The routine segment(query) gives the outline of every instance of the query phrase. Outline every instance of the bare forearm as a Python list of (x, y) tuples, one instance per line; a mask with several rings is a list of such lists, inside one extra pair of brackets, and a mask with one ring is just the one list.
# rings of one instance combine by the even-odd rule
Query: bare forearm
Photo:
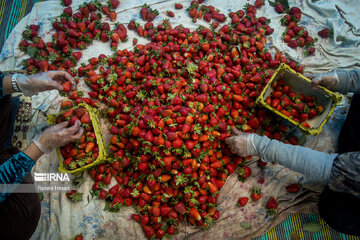
[(43, 155), (43, 151), (42, 153), (39, 148), (33, 143), (31, 143), (23, 152), (35, 162)]
[(3, 80), (3, 85), (4, 95), (6, 95), (14, 93), (15, 91), (12, 86), (11, 81), (11, 75), (6, 75)]

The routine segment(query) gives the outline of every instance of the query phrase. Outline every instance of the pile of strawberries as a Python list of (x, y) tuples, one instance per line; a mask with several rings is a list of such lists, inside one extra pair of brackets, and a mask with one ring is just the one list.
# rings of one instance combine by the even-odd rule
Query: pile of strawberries
[[(285, 11), (288, 13), (282, 17), (281, 22), (282, 25), (287, 27), (286, 31), (282, 35), (284, 42), (287, 43), (290, 48), (295, 48), (300, 47), (305, 49), (305, 56), (309, 55), (313, 55), (315, 52), (314, 44), (317, 40), (317, 38), (313, 39), (308, 33), (305, 27), (299, 26), (298, 23), (301, 19), (302, 11), (297, 7), (293, 7)], [(281, 14), (285, 12), (284, 7), (281, 3), (275, 4), (275, 11)]]
[(203, 18), (206, 22), (210, 22), (213, 19), (217, 21), (213, 22), (213, 27), (215, 28), (221, 23), (225, 22), (226, 18), (226, 16), (222, 13), (220, 13), (218, 9), (215, 9), (215, 7), (211, 5), (208, 6), (204, 5), (199, 5), (205, 1), (201, 1), (192, 1), (190, 5), (191, 6), (187, 8), (188, 13), (189, 11), (189, 16), (192, 18), (194, 23), (199, 19)]
[(91, 121), (90, 116), (86, 108), (82, 107), (78, 107), (74, 108), (70, 108), (63, 113), (56, 119), (56, 123), (60, 123), (65, 121), (69, 121), (68, 126), (73, 126), (78, 119), (81, 123), (81, 127), (83, 127), (85, 131), (81, 137), (79, 141), (70, 143), (60, 148), (60, 152), (64, 160), (64, 168), (67, 170), (74, 170), (80, 168), (89, 164), (95, 161), (99, 154), (99, 149), (97, 144), (96, 137)]
[(119, 4), (119, 0), (109, 0), (107, 5), (103, 5), (98, 1), (94, 1), (90, 3), (85, 3), (80, 6), (78, 10), (74, 14), (71, 5), (71, 0), (65, 0), (63, 5), (67, 6), (59, 17), (53, 22), (52, 26), (56, 32), (52, 36), (52, 41), (45, 43), (43, 39), (38, 36), (39, 25), (29, 25), (23, 33), (24, 40), (19, 43), (19, 48), (32, 57), (22, 62), (28, 73), (33, 73), (51, 70), (65, 70), (75, 77), (77, 73), (75, 66), (82, 56), (82, 50), (92, 43), (93, 40), (100, 40), (107, 43), (111, 37), (112, 41), (110, 47), (117, 48), (118, 40), (125, 41), (127, 37), (127, 31), (123, 24), (119, 24), (116, 29), (112, 30), (107, 22), (101, 22), (102, 17), (101, 13), (105, 13), (113, 22), (116, 18), (116, 14), (114, 10)]
[(305, 128), (310, 128), (310, 125), (306, 121), (311, 119), (318, 115), (322, 114), (324, 108), (321, 104), (317, 104), (314, 95), (306, 96), (302, 93), (298, 94), (291, 90), (290, 86), (285, 84), (284, 78), (277, 81), (273, 81), (271, 86), (274, 90), (271, 95), (266, 98), (265, 102), (272, 107), (286, 116), (297, 122), (301, 123)]
[[(32, 43), (22, 41), (21, 46), (30, 54), (29, 47), (39, 49), (27, 60), (29, 72), (61, 69), (84, 81), (90, 89), (88, 98), (83, 98), (80, 91), (68, 89), (68, 97), (76, 103), (85, 102), (96, 107), (102, 105), (101, 113), (111, 123), (109, 148), (112, 158), (111, 162), (99, 165), (88, 171), (94, 182), (91, 193), (106, 202), (105, 210), (116, 212), (123, 206), (135, 206), (137, 213), (131, 217), (140, 223), (147, 238), (160, 238), (176, 234), (179, 223), (187, 220), (192, 224), (206, 229), (219, 218), (220, 212), (215, 208), (219, 193), (229, 175), (239, 168), (245, 168), (246, 159), (232, 155), (223, 140), (230, 136), (232, 125), (245, 132), (258, 132), (270, 137), (279, 138), (287, 133), (288, 128), (278, 122), (276, 116), (255, 105), (255, 101), (277, 67), (284, 62), (300, 73), (304, 69), (278, 52), (275, 56), (266, 50), (266, 36), (273, 32), (266, 18), (256, 16), (256, 7), (262, 7), (259, 0), (255, 6), (248, 4), (245, 9), (230, 13), (231, 22), (225, 23), (226, 17), (212, 6), (199, 5), (204, 1), (191, 1), (188, 14), (195, 19), (202, 18), (208, 22), (212, 19), (225, 24), (216, 32), (214, 24), (211, 28), (203, 27), (193, 30), (180, 26), (173, 27), (168, 19), (156, 26), (152, 22), (151, 9), (144, 6), (141, 15), (147, 22), (143, 27), (132, 20), (128, 25), (128, 30), (135, 30), (139, 36), (151, 40), (147, 45), (136, 44), (134, 51), (117, 50), (118, 42), (126, 40), (127, 30), (121, 23), (112, 31), (108, 23), (102, 22), (99, 15), (102, 11), (113, 20), (107, 8), (114, 8), (118, 5), (111, 0), (106, 7), (95, 1), (83, 4), (74, 15), (68, 6), (61, 17), (52, 24), (56, 32), (53, 36), (53, 40), (40, 49), (35, 45), (37, 29), (29, 28)], [(76, 169), (97, 159), (98, 148), (90, 120), (84, 121), (86, 114), (71, 108), (62, 115), (59, 121), (69, 120), (72, 124), (77, 118), (85, 125), (86, 133), (79, 142), (66, 145), (60, 150), (69, 169)], [(115, 52), (110, 57), (103, 54), (93, 57), (76, 69), (75, 65), (81, 56), (80, 50), (88, 46), (96, 39), (110, 43)], [(61, 107), (72, 107), (71, 101), (64, 101)], [(40, 61), (47, 61), (49, 66), (40, 68)], [(56, 59), (51, 61), (49, 52), (54, 52)], [(110, 185), (114, 177), (116, 184)], [(177, 3), (176, 9), (183, 8)], [(289, 140), (296, 145), (296, 140)]]

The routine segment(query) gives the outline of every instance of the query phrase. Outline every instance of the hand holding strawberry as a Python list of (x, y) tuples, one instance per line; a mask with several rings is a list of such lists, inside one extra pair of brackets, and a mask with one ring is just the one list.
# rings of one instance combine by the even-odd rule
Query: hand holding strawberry
[(72, 89), (75, 89), (76, 85), (75, 81), (72, 76), (68, 73), (64, 71), (47, 71), (49, 72), (44, 72), (27, 76), (23, 74), (15, 74), (12, 76), (16, 79), (15, 81), (22, 93), (26, 96), (31, 96), (43, 91), (56, 89), (63, 92), (64, 89), (62, 85), (63, 83), (68, 82), (70, 83)]
[(80, 121), (78, 119), (73, 126), (69, 127), (68, 126), (68, 122), (63, 122), (51, 127), (47, 129), (34, 140), (35, 145), (43, 152), (45, 153), (49, 153), (53, 148), (62, 146), (70, 142), (80, 139), (80, 138), (83, 134), (84, 130), (80, 125)]
[(232, 129), (236, 136), (230, 137), (226, 139), (225, 140), (229, 147), (232, 152), (242, 157), (243, 157), (255, 155), (257, 154), (249, 148), (248, 140), (251, 135), (251, 134), (246, 133), (242, 132), (234, 127)]

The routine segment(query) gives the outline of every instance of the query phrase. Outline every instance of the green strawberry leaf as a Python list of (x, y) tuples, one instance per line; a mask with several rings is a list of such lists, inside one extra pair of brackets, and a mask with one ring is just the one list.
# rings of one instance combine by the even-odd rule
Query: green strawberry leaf
[(84, 181), (85, 180), (83, 176), (79, 176), (81, 177), (78, 177), (73, 180), (73, 185), (76, 186), (80, 186)]
[(276, 2), (271, 2), (270, 0), (268, 1), (270, 5), (270, 6), (275, 7), (276, 6)]
[(40, 202), (44, 199), (44, 195), (41, 191), (39, 194), (39, 198)]
[(29, 55), (34, 58), (37, 57), (38, 53), (39, 55), (40, 50), (38, 48), (31, 46), (27, 46), (27, 51), (26, 51), (28, 55)]
[(250, 222), (243, 222), (239, 224), (241, 225), (240, 226), (246, 229), (250, 228), (251, 225)]
[(303, 230), (310, 232), (317, 232), (321, 230), (321, 226), (320, 223), (316, 222), (309, 222), (311, 223), (307, 223), (303, 224)]
[(284, 8), (284, 10), (286, 10), (290, 8), (289, 5), (288, 0), (278, 0), (275, 2), (282, 4)]

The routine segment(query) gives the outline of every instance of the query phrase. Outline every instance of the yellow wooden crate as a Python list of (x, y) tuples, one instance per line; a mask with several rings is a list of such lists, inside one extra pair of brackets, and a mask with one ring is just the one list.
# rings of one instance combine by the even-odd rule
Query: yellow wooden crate
[[(257, 98), (256, 103), (261, 105), (298, 127), (306, 133), (316, 135), (320, 133), (323, 126), (330, 117), (332, 113), (336, 107), (342, 100), (342, 96), (327, 89), (321, 86), (316, 89), (311, 88), (311, 80), (307, 78), (301, 74), (296, 72), (283, 62), (275, 72), (268, 83), (264, 88), (261, 93), (259, 97)], [(303, 93), (307, 96), (312, 95), (316, 98), (316, 102), (324, 106), (324, 110), (322, 114), (316, 116), (310, 120), (307, 121), (311, 128), (307, 128), (301, 125), (300, 123), (293, 120), (275, 109), (270, 105), (265, 102), (266, 98), (271, 95), (274, 90), (271, 86), (271, 82), (279, 80), (277, 79), (284, 79), (286, 84), (297, 94)]]

